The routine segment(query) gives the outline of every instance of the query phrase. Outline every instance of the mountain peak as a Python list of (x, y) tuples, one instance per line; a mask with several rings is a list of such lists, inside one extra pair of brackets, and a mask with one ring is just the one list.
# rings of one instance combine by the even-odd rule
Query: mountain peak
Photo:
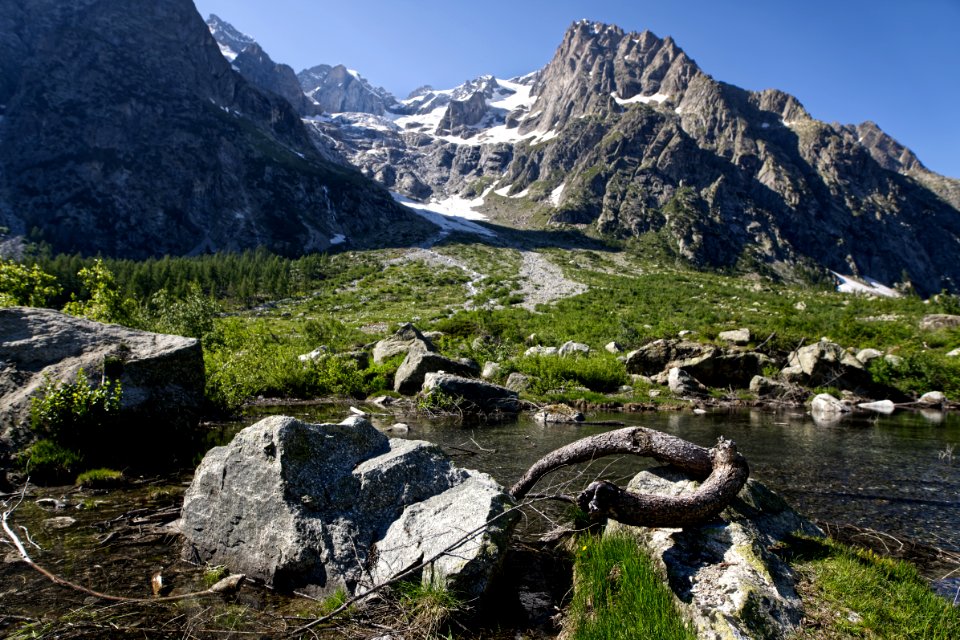
[(216, 15), (211, 13), (206, 21), (207, 26), (213, 36), (218, 43), (225, 58), (232, 62), (234, 58), (249, 46), (256, 43), (254, 38), (240, 31), (230, 24)]

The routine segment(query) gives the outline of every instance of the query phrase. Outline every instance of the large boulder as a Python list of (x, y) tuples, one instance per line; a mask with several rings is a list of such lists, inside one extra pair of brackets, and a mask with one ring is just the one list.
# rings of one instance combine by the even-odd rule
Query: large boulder
[(501, 413), (515, 413), (521, 409), (517, 392), (501, 386), (475, 379), (467, 378), (446, 373), (437, 372), (426, 374), (421, 392), (425, 395), (439, 392), (454, 400), (461, 410), (471, 413), (482, 413), (486, 414)]
[[(635, 537), (666, 575), (679, 605), (696, 626), (699, 638), (714, 640), (733, 638), (757, 638), (778, 639), (792, 637), (803, 618), (803, 607), (796, 590), (796, 575), (773, 551), (797, 531), (812, 535), (823, 535), (816, 527), (796, 513), (778, 496), (756, 480), (750, 479), (728, 508), (712, 521), (701, 526), (678, 529), (632, 527), (610, 522), (606, 533), (626, 533)], [(673, 468), (661, 467), (641, 472), (627, 486), (634, 493), (677, 496), (694, 491), (699, 484)]]
[[(145, 332), (115, 325), (104, 324), (41, 308), (12, 307), (0, 309), (0, 458), (28, 444), (33, 438), (29, 425), (31, 398), (40, 392), (46, 381), (73, 381), (81, 367), (92, 382), (104, 375), (120, 380), (122, 389), (120, 420), (129, 426), (131, 445), (148, 443), (153, 435), (157, 441), (170, 440), (172, 432), (192, 428), (197, 424), (203, 398), (204, 368), (201, 346), (196, 339)], [(158, 452), (146, 450), (151, 455)]]
[(375, 363), (380, 364), (397, 355), (407, 353), (414, 350), (433, 353), (437, 351), (431, 341), (427, 338), (413, 324), (405, 323), (392, 335), (376, 343), (373, 350), (373, 359)]
[(280, 590), (302, 590), (317, 597), (342, 589), (356, 594), (448, 549), (452, 551), (425, 567), (419, 577), (425, 584), (452, 589), (471, 597), (483, 593), (502, 556), (514, 518), (509, 497), (488, 475), (455, 467), (436, 446), (424, 441), (389, 439), (364, 419), (355, 416), (339, 424), (308, 424), (289, 417), (273, 416), (241, 431), (230, 444), (210, 450), (202, 461), (184, 498), (181, 527), (185, 539), (183, 557), (194, 562), (221, 564)]
[(682, 397), (699, 397), (708, 395), (709, 390), (695, 378), (682, 369), (675, 367), (669, 370), (668, 377), (668, 386), (671, 392), (676, 395)]
[(860, 360), (837, 344), (823, 340), (793, 351), (788, 358), (787, 366), (781, 371), (781, 377), (788, 382), (810, 387), (830, 386), (860, 392), (868, 391), (873, 385), (869, 374)]
[(773, 359), (763, 354), (755, 352), (742, 352), (734, 351), (727, 353), (713, 350), (693, 358), (673, 362), (668, 366), (681, 368), (707, 386), (725, 388), (747, 388), (754, 377), (762, 374), (764, 367), (775, 364)]
[(717, 351), (715, 347), (690, 341), (671, 339), (661, 339), (649, 343), (628, 354), (625, 364), (628, 373), (652, 376), (669, 368), (669, 363), (697, 358)]
[(464, 376), (471, 376), (477, 373), (476, 367), (469, 362), (454, 360), (436, 353), (428, 352), (417, 348), (409, 351), (406, 357), (394, 376), (394, 390), (405, 395), (414, 395), (421, 389), (427, 373), (443, 371), (453, 374)]

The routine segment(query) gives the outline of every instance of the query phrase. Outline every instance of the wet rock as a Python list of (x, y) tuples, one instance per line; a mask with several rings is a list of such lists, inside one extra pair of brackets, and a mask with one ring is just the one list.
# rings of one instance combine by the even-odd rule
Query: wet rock
[(814, 397), (811, 403), (811, 414), (815, 421), (828, 422), (837, 421), (845, 414), (851, 411), (849, 405), (829, 394), (823, 393)]
[(422, 394), (428, 394), (436, 390), (441, 392), (448, 397), (456, 399), (461, 410), (472, 413), (497, 413), (501, 412), (514, 413), (520, 411), (520, 406), (517, 392), (508, 388), (479, 380), (443, 373), (427, 373), (422, 388)]
[(76, 519), (68, 516), (61, 516), (43, 520), (43, 524), (45, 528), (57, 530), (68, 528), (76, 524)]
[[(122, 388), (120, 418), (125, 424), (136, 425), (136, 429), (127, 431), (137, 446), (130, 449), (155, 455), (158, 450), (143, 446), (154, 438), (158, 445), (169, 446), (174, 433), (186, 431), (196, 426), (201, 408), (205, 381), (202, 351), (197, 339), (152, 333), (92, 321), (63, 314), (49, 309), (14, 307), (0, 309), (0, 393), (0, 458), (7, 452), (22, 448), (36, 436), (28, 427), (32, 397), (41, 391), (47, 380), (73, 381), (81, 367), (93, 383), (105, 372), (110, 378), (119, 378)], [(128, 463), (140, 462), (132, 455)]]
[(681, 397), (698, 396), (706, 396), (709, 392), (707, 388), (693, 377), (680, 368), (675, 367), (670, 369), (668, 376), (668, 386), (673, 394)]
[(887, 415), (892, 414), (896, 408), (895, 403), (889, 400), (881, 400), (872, 402), (860, 403), (857, 405), (859, 408)]
[(546, 424), (552, 423), (557, 424), (567, 424), (583, 422), (585, 418), (583, 414), (570, 406), (563, 404), (553, 404), (542, 407), (539, 411), (534, 414), (534, 419), (539, 422)]
[(373, 359), (375, 363), (380, 364), (394, 356), (416, 350), (435, 354), (436, 350), (431, 342), (413, 325), (409, 323), (405, 323), (391, 336), (376, 343), (373, 350)]
[(418, 348), (410, 350), (394, 376), (394, 390), (405, 395), (412, 395), (418, 392), (422, 386), (427, 373), (443, 371), (457, 375), (470, 376), (475, 374), (476, 369), (466, 363), (448, 358), (436, 353), (427, 352)]
[(567, 341), (559, 348), (558, 353), (561, 357), (576, 355), (589, 355), (591, 350), (589, 346), (585, 344), (572, 341)]
[(960, 327), (960, 315), (938, 314), (932, 314), (923, 317), (920, 322), (920, 329), (930, 331), (955, 328)]
[(724, 331), (718, 334), (718, 339), (738, 345), (745, 345), (749, 343), (752, 338), (751, 332), (749, 328), (742, 328), (734, 330)]
[[(273, 416), (241, 431), (229, 445), (214, 448), (205, 455), (184, 498), (181, 527), (185, 539), (183, 557), (194, 562), (221, 564), (282, 591), (301, 590), (320, 597), (341, 588), (352, 594), (371, 587), (370, 575), (381, 581), (416, 562), (399, 567), (402, 554), (413, 548), (419, 562), (478, 526), (481, 534), (457, 548), (457, 553), (430, 564), (420, 578), (426, 583), (479, 595), (498, 565), (512, 521), (509, 498), (488, 475), (455, 467), (436, 446), (424, 441), (389, 439), (363, 418), (351, 418), (339, 424), (308, 424), (289, 417)], [(484, 531), (483, 523), (501, 516)]]
[[(816, 527), (798, 515), (777, 495), (756, 480), (750, 479), (732, 503), (713, 521), (699, 527), (688, 527), (682, 530), (629, 527), (613, 522), (608, 525), (606, 534), (625, 533), (634, 536), (664, 572), (680, 606), (695, 624), (699, 637), (714, 640), (730, 638), (789, 638), (795, 633), (803, 616), (802, 603), (796, 591), (797, 577), (786, 563), (772, 552), (798, 531), (811, 535), (823, 535)], [(694, 491), (698, 484), (672, 468), (663, 467), (641, 472), (629, 484), (628, 489), (637, 493), (676, 496)]]
[(936, 391), (924, 393), (917, 401), (919, 403), (928, 406), (941, 406), (946, 403), (947, 400), (945, 395), (942, 392)]

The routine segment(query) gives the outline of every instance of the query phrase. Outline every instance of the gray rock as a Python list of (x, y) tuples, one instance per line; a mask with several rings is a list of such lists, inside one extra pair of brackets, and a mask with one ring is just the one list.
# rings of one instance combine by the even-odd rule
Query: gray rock
[(545, 356), (553, 356), (558, 354), (558, 349), (555, 347), (547, 347), (538, 345), (528, 348), (524, 353), (524, 357)]
[(327, 356), (329, 353), (329, 348), (323, 345), (306, 354), (302, 354), (298, 356), (299, 361), (304, 362), (310, 362), (315, 361)]
[(98, 380), (106, 365), (108, 377), (119, 378), (122, 387), (121, 419), (137, 428), (131, 430), (131, 446), (145, 441), (169, 439), (173, 433), (196, 427), (203, 399), (204, 369), (201, 347), (197, 339), (144, 332), (115, 325), (108, 325), (66, 315), (49, 309), (14, 307), (0, 310), (0, 455), (22, 447), (36, 437), (29, 429), (30, 398), (39, 393), (47, 379), (55, 381), (74, 380), (80, 368), (84, 369), (92, 383)]
[(946, 357), (960, 357), (960, 348), (956, 348), (945, 354)]
[(439, 391), (452, 398), (458, 399), (460, 408), (466, 412), (491, 413), (503, 412), (512, 413), (519, 411), (520, 406), (517, 392), (505, 387), (482, 381), (444, 373), (427, 373), (422, 388), (422, 394), (428, 394), (435, 390)]
[(950, 329), (960, 327), (960, 315), (940, 314), (932, 314), (923, 317), (920, 322), (920, 328), (923, 330), (932, 331), (946, 329)]
[(415, 348), (410, 350), (394, 376), (394, 390), (405, 395), (415, 395), (421, 388), (427, 373), (443, 371), (456, 375), (470, 376), (475, 374), (476, 369), (462, 362), (445, 357), (439, 354), (425, 351), (419, 348)]
[(577, 423), (585, 421), (584, 415), (575, 409), (565, 404), (551, 404), (543, 407), (534, 414), (534, 419), (539, 422), (546, 424), (552, 423), (561, 424)]
[(782, 381), (758, 375), (751, 379), (749, 390), (761, 398), (774, 398), (792, 400), (802, 400), (809, 393), (799, 387)]
[(884, 362), (896, 368), (901, 366), (903, 362), (903, 358), (892, 354), (888, 354), (883, 356)]
[(782, 370), (780, 375), (785, 381), (809, 387), (834, 386), (842, 389), (857, 390), (869, 388), (873, 382), (860, 360), (835, 343), (822, 340), (792, 352), (788, 358), (787, 367)]
[(488, 380), (496, 378), (500, 375), (501, 367), (497, 362), (487, 361), (484, 365), (481, 375), (481, 377)]
[(740, 328), (740, 329), (724, 331), (718, 334), (718, 339), (738, 345), (745, 345), (749, 343), (752, 338), (751, 332), (749, 328)]
[(526, 374), (518, 372), (513, 372), (508, 377), (505, 386), (509, 389), (519, 393), (526, 390), (533, 382), (534, 378)]
[(559, 348), (558, 353), (561, 357), (576, 355), (589, 355), (591, 350), (589, 346), (585, 344), (572, 341), (567, 341)]
[(866, 348), (857, 352), (856, 357), (861, 363), (866, 364), (877, 358), (883, 357), (883, 352), (872, 348)]
[[(714, 521), (699, 527), (688, 527), (682, 530), (632, 527), (610, 522), (605, 535), (626, 534), (635, 537), (668, 577), (678, 605), (696, 625), (698, 638), (717, 640), (731, 638), (758, 638), (781, 639), (793, 636), (803, 616), (803, 606), (796, 590), (797, 575), (772, 550), (789, 539), (797, 531), (816, 536), (822, 535), (818, 528), (798, 515), (777, 495), (752, 478), (732, 503)], [(696, 489), (697, 484), (672, 468), (662, 467), (641, 472), (628, 484), (628, 489), (637, 493), (664, 495), (682, 495)]]
[(626, 366), (627, 372), (651, 376), (664, 371), (671, 362), (691, 359), (716, 352), (715, 347), (694, 342), (671, 339), (660, 339), (647, 344), (627, 355)]
[(697, 396), (703, 396), (709, 393), (708, 389), (693, 377), (680, 368), (674, 367), (669, 370), (667, 383), (671, 392), (680, 397)]
[[(499, 561), (513, 517), (504, 515), (511, 502), (488, 475), (455, 467), (436, 446), (423, 441), (388, 439), (363, 418), (351, 418), (339, 424), (307, 424), (286, 416), (273, 416), (241, 431), (230, 444), (208, 451), (184, 497), (181, 528), (185, 539), (183, 557), (191, 561), (221, 564), (282, 591), (298, 589), (319, 597), (341, 588), (352, 594), (372, 587), (369, 575), (380, 581), (422, 559), (478, 527), (478, 538), (466, 541), (450, 559), (442, 559), (427, 568), (421, 579), (437, 586), (465, 589), (468, 594), (481, 593)], [(399, 568), (395, 560), (412, 548), (416, 559)], [(498, 515), (503, 517), (484, 532), (483, 523)], [(417, 530), (405, 529), (397, 523), (417, 522)], [(476, 512), (468, 522), (467, 511)]]
[(917, 401), (918, 403), (929, 406), (941, 406), (947, 401), (946, 397), (942, 392), (936, 391), (924, 393)]
[(373, 359), (375, 363), (380, 364), (394, 356), (416, 350), (432, 353), (436, 352), (435, 346), (411, 323), (405, 323), (392, 335), (376, 343), (373, 350)]
[(623, 351), (623, 347), (616, 341), (612, 341), (605, 345), (605, 350), (610, 353), (614, 354), (618, 354)]

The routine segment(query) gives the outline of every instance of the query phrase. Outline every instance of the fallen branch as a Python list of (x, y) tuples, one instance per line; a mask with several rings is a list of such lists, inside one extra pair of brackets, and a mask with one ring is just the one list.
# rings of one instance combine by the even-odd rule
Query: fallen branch
[(707, 449), (673, 436), (642, 427), (635, 427), (610, 432), (582, 439), (549, 453), (532, 466), (510, 491), (515, 500), (522, 499), (543, 476), (559, 468), (609, 455), (630, 454), (651, 458), (673, 465), (697, 478), (706, 478), (694, 492), (679, 496), (642, 495), (629, 492), (607, 481), (594, 481), (577, 498), (578, 505), (594, 519), (609, 517), (626, 524), (656, 527), (682, 527), (701, 523), (717, 514), (733, 500), (748, 478), (749, 468), (745, 459), (737, 451), (734, 442), (722, 438), (714, 448)]

